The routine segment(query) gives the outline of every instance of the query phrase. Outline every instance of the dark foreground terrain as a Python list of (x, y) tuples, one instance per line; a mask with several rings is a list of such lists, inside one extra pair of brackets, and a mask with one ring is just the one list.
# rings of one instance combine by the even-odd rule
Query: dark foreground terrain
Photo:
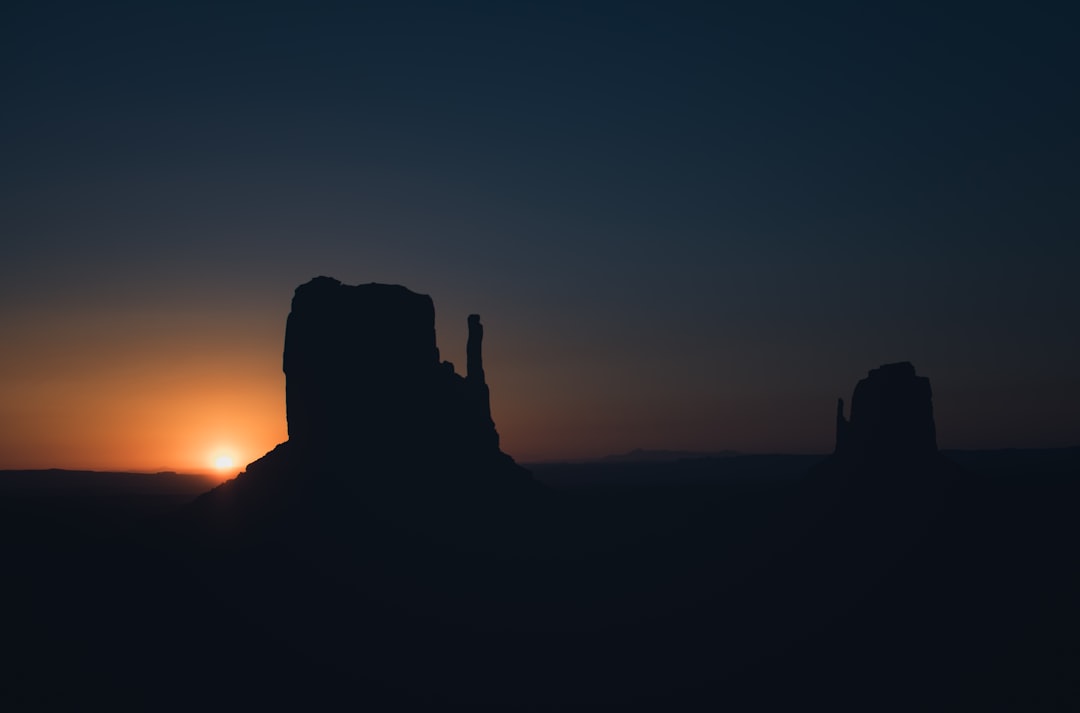
[(263, 706), (376, 710), (489, 706), (504, 709), (558, 710), (610, 707), (650, 710), (835, 708), (866, 710), (1075, 710), (1080, 704), (1080, 570), (1077, 561), (1080, 448), (1049, 451), (954, 452), (916, 465), (847, 470), (809, 457), (742, 456), (661, 463), (539, 466), (535, 477), (562, 486), (526, 488), (492, 497), (452, 486), (463, 473), (415, 474), (412, 483), (313, 470), (309, 478), (278, 483), (255, 464), (235, 482), (195, 502), (185, 493), (24, 491), (9, 487), (0, 498), (0, 535), (4, 572), (2, 709), (216, 709)]

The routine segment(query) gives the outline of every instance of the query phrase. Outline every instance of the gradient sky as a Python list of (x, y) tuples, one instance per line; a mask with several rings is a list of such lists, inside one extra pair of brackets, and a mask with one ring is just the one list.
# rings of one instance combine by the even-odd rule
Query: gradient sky
[(820, 453), (831, 449), (835, 400), (878, 364), (909, 359), (932, 382), (942, 447), (1062, 446), (1080, 443), (1080, 128), (1078, 21), (1066, 4), (820, 3), (296, 2), (6, 3), (0, 23), (3, 110), (0, 114), (0, 468), (57, 467), (199, 470), (221, 450), (247, 463), (286, 438), (281, 347), (292, 290), (315, 275), (401, 284), (434, 297), (442, 355), (463, 370), (467, 313), (479, 312), (486, 326), (485, 364), (504, 450), (522, 461), (600, 455), (638, 447)]

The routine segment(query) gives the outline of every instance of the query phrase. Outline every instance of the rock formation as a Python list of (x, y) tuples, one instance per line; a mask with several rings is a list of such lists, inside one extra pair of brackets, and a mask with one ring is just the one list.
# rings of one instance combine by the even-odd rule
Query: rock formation
[(343, 521), (357, 516), (362, 502), (367, 517), (385, 517), (432, 529), (444, 518), (468, 516), (477, 520), (479, 511), (502, 512), (504, 503), (537, 486), (527, 472), (500, 450), (482, 365), (482, 329), (478, 315), (469, 315), (468, 374), (462, 378), (449, 362), (441, 361), (435, 335), (434, 307), (431, 298), (400, 286), (374, 283), (350, 286), (328, 277), (318, 277), (296, 288), (287, 322), (283, 358), (289, 440), (247, 467), (244, 473), (203, 497), (203, 509), (223, 512), (218, 519), (239, 531), (267, 517), (288, 521)]
[(318, 277), (296, 289), (287, 323), (283, 362), (290, 442), (303, 449), (344, 450), (366, 458), (415, 459), (429, 456), (441, 460), (481, 460), (499, 457), (498, 435), (490, 414), (489, 392), (482, 366), (482, 328), (478, 314), (469, 316), (468, 377), (458, 376), (450, 362), (440, 362), (435, 333), (434, 308), (431, 298), (395, 285), (375, 284), (349, 286), (327, 277)]
[(838, 400), (836, 443), (835, 454), (840, 457), (869, 461), (910, 460), (931, 456), (937, 453), (936, 432), (933, 415), (931, 386), (927, 378), (917, 376), (913, 365), (907, 361), (883, 365), (872, 370), (856, 386), (851, 400), (850, 419), (845, 419), (842, 399)]
[(489, 391), (483, 371), (482, 354), (483, 327), (477, 314), (468, 317), (467, 376), (459, 376), (450, 362), (442, 361), (436, 343), (433, 300), (397, 285), (371, 284), (349, 286), (329, 277), (318, 277), (296, 289), (287, 323), (283, 363), (290, 444), (301, 451), (344, 454), (353, 460), (387, 462), (403, 465), (471, 470), (513, 462), (499, 450), (499, 438), (491, 416)]
[(373, 284), (350, 287), (330, 278), (318, 277), (296, 289), (286, 327), (283, 367), (286, 377), (286, 401), (289, 437), (293, 443), (326, 447), (347, 443), (351, 446), (374, 446), (387, 443), (381, 437), (416, 429), (418, 420), (427, 415), (416, 406), (432, 390), (438, 365), (433, 304), (428, 296), (416, 294), (401, 286)]

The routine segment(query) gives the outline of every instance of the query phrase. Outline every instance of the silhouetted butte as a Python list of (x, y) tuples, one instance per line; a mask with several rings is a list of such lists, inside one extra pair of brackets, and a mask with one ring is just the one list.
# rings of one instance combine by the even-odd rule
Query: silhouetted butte
[(936, 430), (933, 417), (932, 394), (929, 378), (917, 376), (913, 365), (907, 361), (883, 365), (870, 371), (867, 377), (857, 383), (851, 401), (850, 420), (845, 419), (843, 412), (843, 399), (838, 399), (835, 455), (839, 457), (870, 462), (901, 461), (926, 458), (937, 453)]
[(872, 370), (856, 384), (851, 402), (850, 418), (845, 418), (842, 399), (838, 400), (836, 416), (836, 444), (834, 452), (827, 460), (812, 469), (810, 482), (825, 486), (816, 494), (849, 511), (868, 521), (856, 528), (906, 527), (943, 507), (947, 492), (955, 486), (962, 470), (938, 452), (930, 383), (928, 378), (917, 375), (914, 366), (908, 362), (888, 363)]
[(476, 314), (468, 318), (467, 376), (457, 375), (451, 362), (441, 361), (436, 341), (434, 305), (431, 298), (401, 286), (374, 283), (350, 286), (329, 277), (317, 277), (296, 288), (285, 332), (284, 363), (289, 440), (247, 467), (246, 472), (203, 497), (203, 506), (214, 504), (250, 511), (293, 510), (306, 506), (315, 508), (309, 515), (321, 519), (320, 509), (345, 509), (369, 496), (385, 497), (380, 517), (396, 507), (412, 521), (423, 521), (446, 497), (477, 510), (508, 493), (531, 491), (536, 482), (502, 450), (492, 417), (482, 358), (482, 327)]
[(482, 367), (482, 329), (478, 315), (469, 316), (468, 371), (465, 379), (455, 373), (451, 362), (441, 362), (436, 340), (432, 298), (396, 285), (372, 284), (348, 286), (328, 277), (318, 277), (296, 289), (287, 323), (283, 363), (285, 378), (290, 443), (305, 450), (346, 451), (357, 456), (380, 459), (449, 458), (463, 465), (476, 465), (500, 459), (498, 435), (490, 415), (489, 395)]

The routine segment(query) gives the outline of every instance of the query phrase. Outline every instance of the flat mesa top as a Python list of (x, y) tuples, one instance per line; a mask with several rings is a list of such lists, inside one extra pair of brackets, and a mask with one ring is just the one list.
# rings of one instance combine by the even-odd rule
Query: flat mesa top
[(297, 287), (294, 294), (293, 306), (295, 307), (298, 299), (305, 303), (310, 299), (339, 301), (366, 300), (373, 299), (431, 301), (430, 296), (415, 292), (401, 285), (378, 283), (374, 282), (356, 285), (347, 285), (332, 277), (319, 276)]

